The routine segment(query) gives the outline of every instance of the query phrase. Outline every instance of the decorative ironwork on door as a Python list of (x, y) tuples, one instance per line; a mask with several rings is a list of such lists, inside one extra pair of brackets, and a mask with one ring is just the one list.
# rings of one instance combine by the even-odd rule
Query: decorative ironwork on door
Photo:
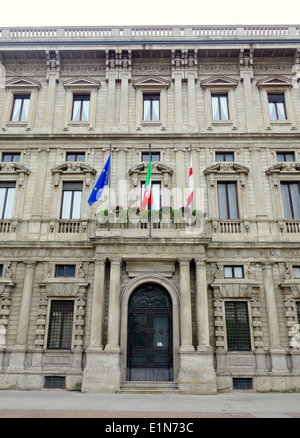
[(127, 380), (158, 381), (166, 381), (173, 380), (173, 356), (172, 333), (172, 303), (169, 295), (164, 289), (157, 285), (153, 284), (147, 284), (140, 287), (133, 293), (129, 302), (128, 317)]

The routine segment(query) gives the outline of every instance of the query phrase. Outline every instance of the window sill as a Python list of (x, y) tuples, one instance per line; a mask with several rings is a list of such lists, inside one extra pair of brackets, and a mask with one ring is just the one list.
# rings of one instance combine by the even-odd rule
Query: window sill
[(141, 124), (141, 126), (146, 127), (160, 127), (162, 126), (162, 122), (160, 121), (142, 121)]
[(2, 130), (6, 130), (8, 128), (26, 128), (28, 131), (30, 128), (27, 121), (25, 122), (15, 122), (9, 121), (11, 122), (5, 122), (3, 128), (2, 126)]

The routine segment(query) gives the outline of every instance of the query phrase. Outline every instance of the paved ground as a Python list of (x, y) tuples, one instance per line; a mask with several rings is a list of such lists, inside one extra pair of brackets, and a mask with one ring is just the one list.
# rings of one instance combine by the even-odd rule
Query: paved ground
[(214, 396), (162, 395), (104, 394), (84, 394), (77, 392), (72, 392), (56, 390), (46, 390), (42, 391), (0, 391), (0, 418), (121, 418), (178, 418), (294, 418), (300, 418), (300, 393), (275, 393), (265, 394), (237, 392), (224, 394), (218, 394)]

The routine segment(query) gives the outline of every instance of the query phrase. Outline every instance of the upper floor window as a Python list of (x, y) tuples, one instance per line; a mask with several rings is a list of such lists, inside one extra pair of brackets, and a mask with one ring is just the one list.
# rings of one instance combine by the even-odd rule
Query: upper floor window
[(242, 278), (244, 277), (243, 272), (243, 266), (224, 266), (224, 278)]
[(212, 116), (213, 120), (229, 120), (228, 99), (228, 95), (226, 94), (211, 94), (212, 104)]
[(19, 153), (3, 153), (2, 156), (2, 161), (5, 162), (20, 162), (21, 154)]
[(232, 152), (216, 152), (216, 161), (219, 162), (230, 162), (234, 161), (234, 153)]
[[(161, 207), (161, 183), (159, 182), (152, 182), (151, 186), (152, 196), (152, 202), (151, 209), (154, 210), (159, 210)], [(145, 183), (144, 181), (142, 184), (142, 192), (141, 196), (143, 196), (143, 195)]]
[(291, 162), (295, 161), (295, 153), (293, 152), (277, 152), (277, 161), (280, 162)]
[(73, 324), (74, 306), (74, 300), (52, 300), (51, 303), (48, 334), (47, 345), (47, 349), (71, 349), (72, 341)]
[(284, 94), (268, 94), (268, 102), (269, 106), (270, 118), (272, 120), (286, 120), (287, 118), (285, 106), (285, 103)]
[(74, 94), (73, 97), (72, 121), (88, 121), (89, 119), (90, 96), (89, 94), (85, 95), (82, 95)]
[(146, 121), (158, 121), (160, 118), (160, 110), (159, 112), (160, 106), (160, 94), (144, 94), (143, 97), (143, 120)]
[(300, 279), (300, 266), (293, 266), (293, 272), (294, 278)]
[(84, 162), (85, 160), (85, 153), (83, 152), (68, 152), (66, 155), (66, 161), (71, 162)]
[(82, 182), (63, 182), (63, 193), (62, 202), (61, 215), (61, 219), (79, 219), (81, 215), (81, 211), (82, 189)]
[(226, 301), (225, 304), (226, 328), (227, 336), (227, 346), (229, 351), (251, 351), (251, 341), (248, 310), (248, 305), (247, 301)]
[[(160, 160), (160, 152), (151, 152), (151, 162), (159, 162)], [(149, 152), (142, 152), (142, 161), (147, 162), (149, 162)]]
[(13, 107), (12, 110), (11, 121), (17, 122), (20, 121), (27, 121), (28, 119), (29, 110), (30, 98), (30, 94), (28, 95), (14, 95)]
[(76, 267), (75, 265), (56, 265), (56, 269), (55, 274), (56, 277), (75, 277), (75, 273)]
[(237, 187), (235, 182), (223, 182), (218, 184), (218, 191), (219, 211), (219, 215), (220, 219), (238, 219), (239, 217), (238, 209), (237, 192)]
[(3, 271), (3, 264), (0, 264), (0, 277), (2, 277)]
[(296, 301), (296, 310), (297, 314), (298, 324), (300, 324), (300, 301)]
[(300, 219), (300, 203), (299, 182), (281, 182), (281, 189), (284, 213), (286, 219)]
[(0, 219), (10, 219), (12, 216), (14, 200), (15, 190), (15, 182), (0, 182)]

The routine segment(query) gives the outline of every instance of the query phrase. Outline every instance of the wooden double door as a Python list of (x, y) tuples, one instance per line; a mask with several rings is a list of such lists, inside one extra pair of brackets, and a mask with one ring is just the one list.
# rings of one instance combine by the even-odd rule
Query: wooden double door
[(172, 303), (169, 295), (167, 291), (159, 285), (148, 283), (137, 288), (133, 293), (129, 301), (128, 312), (128, 331), (127, 354), (127, 380), (136, 381), (169, 381), (173, 380), (173, 351), (172, 318)]

